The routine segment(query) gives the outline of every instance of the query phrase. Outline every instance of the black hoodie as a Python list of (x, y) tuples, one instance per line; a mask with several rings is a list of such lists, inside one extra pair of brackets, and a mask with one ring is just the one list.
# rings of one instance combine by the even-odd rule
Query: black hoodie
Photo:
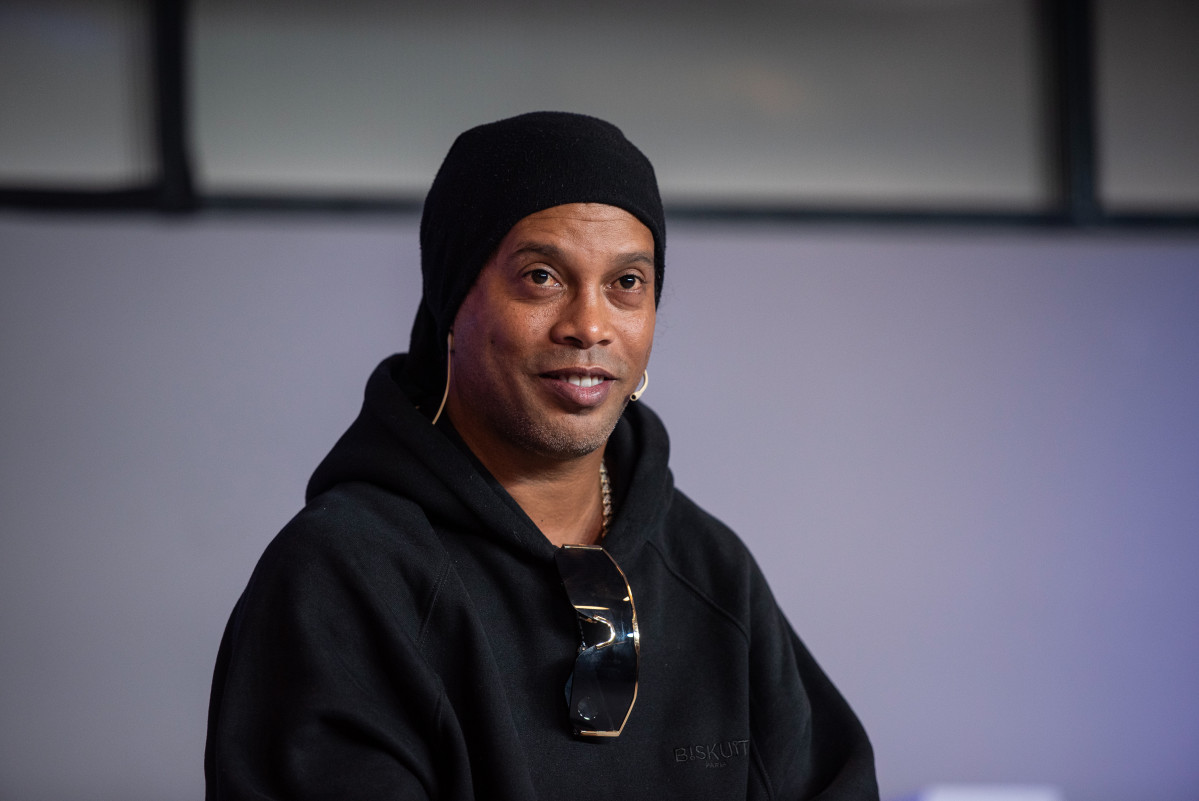
[(604, 545), (629, 578), (641, 631), (638, 699), (620, 738), (578, 739), (571, 732), (564, 689), (578, 647), (578, 627), (553, 560), (555, 548), (470, 454), (416, 410), (400, 389), (403, 355), (383, 361), (368, 383), (363, 411), (312, 476), (306, 506), (269, 545), (232, 614), (218, 655), (210, 706), (205, 767), (208, 799), (622, 799), (878, 799), (872, 750), (856, 717), (792, 631), (749, 553), (733, 533), (672, 487), (666, 430), (644, 405), (630, 403), (605, 453), (613, 481), (615, 516)]

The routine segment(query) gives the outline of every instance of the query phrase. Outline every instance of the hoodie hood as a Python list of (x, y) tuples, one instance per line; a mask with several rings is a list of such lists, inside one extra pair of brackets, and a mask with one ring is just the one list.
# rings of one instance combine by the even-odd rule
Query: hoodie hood
[[(469, 531), (540, 558), (552, 558), (555, 548), (505, 490), (457, 438), (456, 433), (432, 426), (402, 390), (406, 354), (398, 354), (385, 359), (368, 379), (362, 411), (311, 476), (305, 497), (309, 502), (340, 483), (361, 482), (377, 486), (418, 503), (432, 524)], [(668, 467), (669, 441), (664, 426), (655, 414), (640, 402), (629, 404), (610, 437), (605, 456), (611, 474), (615, 516), (603, 546), (619, 560), (633, 558), (646, 539), (660, 532), (673, 494), (673, 479)]]

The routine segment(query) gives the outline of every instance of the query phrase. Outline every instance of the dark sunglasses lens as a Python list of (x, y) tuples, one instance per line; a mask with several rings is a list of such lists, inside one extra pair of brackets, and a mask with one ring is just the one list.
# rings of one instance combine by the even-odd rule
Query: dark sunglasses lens
[(634, 607), (625, 577), (608, 554), (599, 547), (568, 547), (558, 549), (556, 558), (563, 584), (579, 618), (582, 643), (568, 688), (570, 715), (578, 732), (616, 734), (621, 730), (636, 698), (638, 659), (638, 642)]
[(617, 732), (621, 730), (636, 697), (636, 650), (631, 637), (602, 648), (591, 645), (577, 656), (569, 693), (570, 716), (576, 728), (581, 731)]
[(565, 588), (572, 604), (577, 608), (597, 607), (602, 608), (612, 608), (629, 605), (628, 586), (620, 570), (607, 552), (598, 547), (590, 546), (564, 546), (556, 551), (556, 562)]

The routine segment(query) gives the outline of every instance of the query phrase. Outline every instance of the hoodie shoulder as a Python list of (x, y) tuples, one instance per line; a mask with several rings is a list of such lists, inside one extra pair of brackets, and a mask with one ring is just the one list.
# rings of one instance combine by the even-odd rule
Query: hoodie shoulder
[(365, 483), (345, 482), (315, 497), (283, 529), (267, 547), (246, 590), (246, 595), (282, 596), (300, 608), (331, 610), (348, 605), (392, 618), (388, 623), (404, 628), (416, 640), (449, 568), (449, 557), (418, 504)]
[(703, 509), (677, 488), (673, 493), (664, 524), (649, 544), (676, 579), (732, 620), (747, 636), (751, 618), (773, 604), (764, 577), (746, 545), (727, 525)]

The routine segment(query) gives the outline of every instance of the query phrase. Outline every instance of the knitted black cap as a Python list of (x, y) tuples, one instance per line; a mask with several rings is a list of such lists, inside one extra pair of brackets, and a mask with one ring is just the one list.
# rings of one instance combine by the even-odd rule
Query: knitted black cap
[(439, 170), (425, 200), (420, 231), (423, 295), (412, 331), (409, 355), (405, 368), (406, 380), (418, 403), (444, 389), (446, 338), (459, 308), (481, 270), (505, 235), (523, 218), (541, 210), (568, 203), (602, 203), (627, 210), (649, 228), (654, 238), (655, 302), (659, 301), (664, 275), (665, 223), (653, 166), (616, 126), (594, 117), (564, 112), (534, 112), (482, 125), (464, 132), (456, 139)]

